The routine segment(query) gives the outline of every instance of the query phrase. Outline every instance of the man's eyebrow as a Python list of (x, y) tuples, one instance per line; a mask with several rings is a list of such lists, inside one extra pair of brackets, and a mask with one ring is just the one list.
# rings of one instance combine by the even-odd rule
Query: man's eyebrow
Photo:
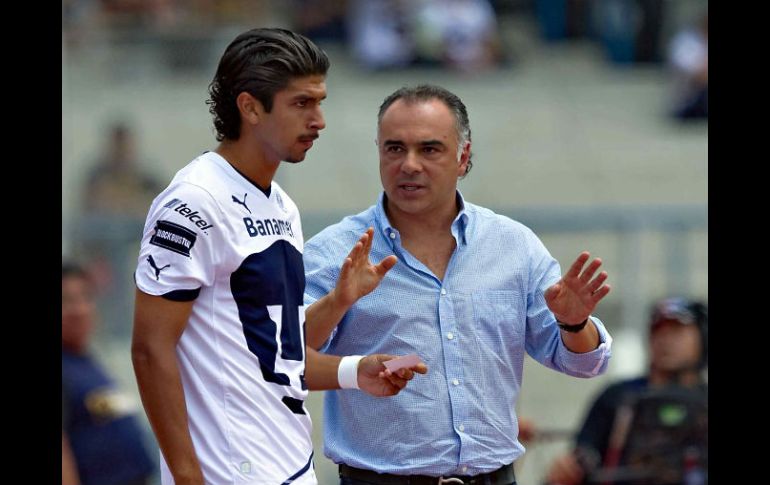
[(300, 93), (295, 95), (290, 99), (295, 100), (299, 100), (316, 99), (323, 100), (327, 98), (327, 95), (322, 96), (324, 97), (319, 98), (310, 94), (306, 93)]
[[(422, 146), (446, 146), (443, 142), (439, 140), (425, 140), (417, 143)], [(385, 140), (383, 144), (386, 146), (391, 145), (405, 145), (404, 141), (398, 140)]]
[(422, 141), (421, 140), (420, 145), (425, 146), (436, 146), (434, 145), (444, 146), (443, 142), (439, 140), (425, 140), (427, 141)]

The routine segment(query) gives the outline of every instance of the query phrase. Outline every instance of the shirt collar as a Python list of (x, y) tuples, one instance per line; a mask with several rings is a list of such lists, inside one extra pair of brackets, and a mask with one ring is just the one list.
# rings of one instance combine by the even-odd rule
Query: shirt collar
[[(456, 199), (460, 209), (452, 224), (451, 230), (459, 244), (467, 245), (467, 240), (466, 232), (469, 225), (469, 213), (466, 209), (466, 205), (463, 197), (459, 190), (456, 190)], [(380, 195), (375, 211), (376, 230), (380, 232), (386, 239), (396, 239), (390, 234), (398, 234), (397, 229), (392, 226), (385, 211), (386, 193), (383, 191)]]

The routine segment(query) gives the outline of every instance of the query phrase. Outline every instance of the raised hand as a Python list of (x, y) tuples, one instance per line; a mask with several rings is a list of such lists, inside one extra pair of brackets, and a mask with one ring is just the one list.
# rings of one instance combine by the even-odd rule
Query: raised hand
[(608, 274), (604, 271), (594, 278), (595, 273), (602, 263), (600, 258), (595, 259), (583, 270), (584, 265), (590, 257), (589, 251), (584, 251), (579, 255), (565, 275), (556, 283), (547, 289), (544, 295), (548, 308), (555, 314), (557, 321), (570, 325), (576, 325), (581, 323), (593, 312), (599, 301), (607, 295), (611, 289), (609, 285), (603, 284), (607, 278)]
[(338, 303), (346, 307), (350, 306), (360, 298), (368, 294), (376, 288), (385, 275), (397, 263), (397, 257), (393, 255), (388, 256), (376, 265), (370, 263), (369, 256), (372, 244), (374, 228), (369, 227), (352, 249), (343, 263), (340, 274), (333, 292)]

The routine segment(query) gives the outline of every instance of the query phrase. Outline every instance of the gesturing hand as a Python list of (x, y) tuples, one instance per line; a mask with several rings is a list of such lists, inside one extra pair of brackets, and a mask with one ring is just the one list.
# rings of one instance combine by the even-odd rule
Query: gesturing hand
[(344, 261), (334, 290), (336, 301), (345, 307), (349, 307), (360, 298), (368, 294), (376, 288), (385, 275), (397, 263), (397, 258), (394, 254), (386, 257), (378, 264), (374, 265), (370, 263), (369, 256), (372, 244), (374, 228), (369, 227), (352, 249)]
[(584, 251), (579, 255), (565, 275), (556, 283), (547, 289), (544, 295), (548, 307), (554, 314), (559, 322), (571, 325), (580, 324), (592, 313), (599, 301), (607, 295), (611, 289), (609, 285), (603, 285), (608, 275), (604, 270), (593, 279), (594, 274), (602, 263), (600, 258), (594, 259), (584, 271), (583, 267), (590, 257), (590, 252)]

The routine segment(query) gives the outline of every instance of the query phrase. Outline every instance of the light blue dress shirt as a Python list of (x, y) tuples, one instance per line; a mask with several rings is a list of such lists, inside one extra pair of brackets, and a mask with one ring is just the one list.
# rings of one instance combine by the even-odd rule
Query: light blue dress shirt
[[(341, 263), (364, 231), (371, 226), (375, 228), (370, 260), (376, 262), (393, 253), (399, 260), (375, 290), (358, 301), (337, 326), (322, 350), (337, 355), (384, 353), (403, 355), (417, 353), (429, 367), (428, 375), (417, 375), (396, 397), (376, 398), (358, 390), (328, 391), (325, 397), (324, 420), (325, 454), (335, 462), (382, 473), (439, 475), (487, 473), (515, 460), (525, 452), (519, 441), (515, 404), (520, 391), (525, 351), (545, 366), (576, 377), (593, 377), (606, 371), (610, 354), (611, 338), (598, 318), (591, 316), (598, 329), (601, 343), (597, 350), (577, 355), (564, 346), (553, 314), (547, 307), (543, 293), (562, 277), (559, 265), (535, 234), (524, 225), (464, 200), (458, 191), (461, 210), (450, 228), (457, 244), (442, 281), (402, 246), (399, 232), (391, 226), (383, 208), (384, 193), (376, 205), (325, 229), (307, 242), (303, 251), (306, 270), (305, 304), (311, 304), (334, 288)], [(553, 390), (554, 399), (560, 399), (558, 388)]]

